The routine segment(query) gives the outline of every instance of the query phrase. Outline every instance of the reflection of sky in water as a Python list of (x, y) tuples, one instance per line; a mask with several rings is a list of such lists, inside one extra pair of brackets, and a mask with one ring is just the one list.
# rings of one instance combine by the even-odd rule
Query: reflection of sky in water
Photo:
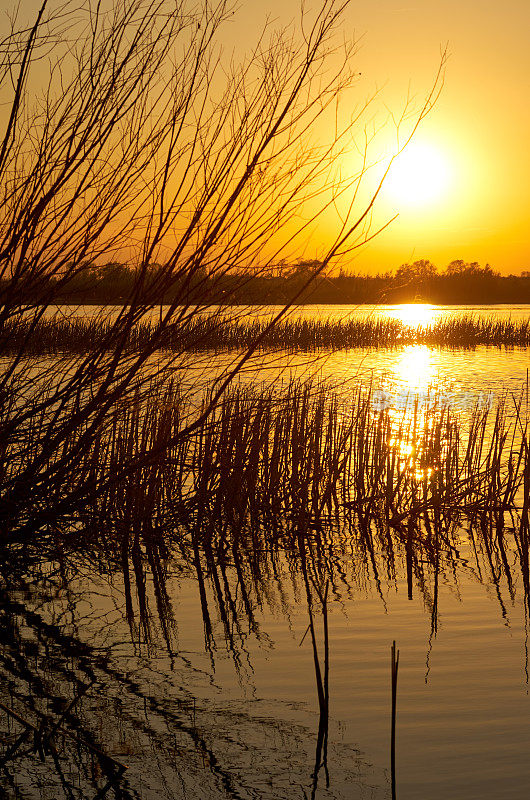
[[(276, 382), (287, 383), (293, 378), (302, 380), (312, 377), (326, 381), (347, 395), (360, 383), (393, 395), (394, 404), (420, 397), (441, 393), (457, 408), (470, 408), (481, 396), (485, 397), (492, 391), (496, 399), (509, 392), (518, 396), (526, 381), (527, 369), (530, 365), (529, 351), (524, 348), (503, 349), (481, 346), (471, 350), (454, 350), (417, 345), (407, 347), (340, 350), (332, 352), (287, 354), (280, 352), (257, 353), (245, 366), (238, 380), (246, 384), (269, 386)], [(209, 382), (233, 362), (233, 354), (221, 353), (212, 358), (204, 354), (196, 358), (188, 372), (193, 387), (203, 380)]]
[(286, 380), (291, 376), (303, 378), (313, 374), (341, 387), (346, 392), (359, 382), (393, 392), (424, 392), (430, 389), (453, 393), (468, 392), (478, 395), (492, 391), (499, 396), (506, 390), (519, 393), (526, 380), (527, 369), (530, 365), (529, 351), (524, 348), (503, 349), (481, 346), (471, 350), (453, 350), (415, 345), (406, 347), (343, 350), (322, 354), (260, 354), (249, 367), (243, 377), (246, 382), (264, 381), (271, 382), (277, 375)]
[[(419, 303), (415, 304), (365, 305), (354, 306), (348, 305), (307, 305), (293, 309), (292, 317), (330, 319), (365, 319), (390, 318), (400, 320), (406, 324), (429, 324), (445, 319), (467, 317), (481, 317), (516, 321), (527, 320), (530, 315), (530, 305), (521, 305), (517, 306), (504, 304), (494, 305), (435, 305)], [(265, 311), (272, 312), (279, 307), (265, 307)]]

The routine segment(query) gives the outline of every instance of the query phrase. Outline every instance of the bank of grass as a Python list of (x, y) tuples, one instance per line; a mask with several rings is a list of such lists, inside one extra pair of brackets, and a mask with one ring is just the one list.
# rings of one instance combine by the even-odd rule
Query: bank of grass
[[(286, 319), (264, 334), (268, 319), (248, 316), (241, 319), (225, 319), (221, 317), (204, 315), (196, 318), (181, 328), (177, 323), (160, 335), (159, 349), (177, 352), (209, 350), (218, 351), (248, 348), (258, 337), (262, 348), (302, 351), (364, 347), (386, 347), (415, 344), (468, 348), (480, 345), (513, 347), (530, 345), (530, 320), (517, 321), (467, 316), (442, 320), (430, 325), (410, 326), (392, 318), (369, 317), (365, 319)], [(9, 324), (4, 330), (6, 354), (15, 353), (22, 345), (27, 355), (78, 353), (108, 347), (111, 341), (111, 323), (107, 320), (71, 316), (40, 320), (34, 323), (20, 322)], [(128, 346), (133, 351), (140, 351), (152, 334), (153, 325), (143, 323), (132, 327), (128, 337)]]

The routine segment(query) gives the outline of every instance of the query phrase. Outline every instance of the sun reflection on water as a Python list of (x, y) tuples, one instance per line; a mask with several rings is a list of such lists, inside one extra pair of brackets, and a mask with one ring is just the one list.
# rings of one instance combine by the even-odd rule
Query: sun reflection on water
[(412, 303), (410, 304), (403, 304), (393, 308), (388, 309), (386, 312), (390, 318), (398, 320), (404, 325), (412, 327), (424, 327), (433, 324), (440, 315), (440, 308), (424, 303)]
[(432, 350), (428, 347), (424, 345), (411, 345), (404, 348), (400, 357), (394, 368), (394, 377), (401, 385), (402, 391), (414, 393), (427, 391), (432, 387), (436, 380), (436, 373), (432, 358), (433, 354)]
[[(440, 401), (441, 389), (434, 350), (424, 345), (409, 345), (402, 349), (391, 370), (388, 387), (392, 399), (388, 408), (393, 434), (389, 444), (395, 449), (403, 469), (412, 470), (417, 480), (431, 479), (433, 475), (433, 460), (438, 466), (443, 461), (445, 445), (442, 438), (436, 453), (429, 453), (434, 428), (441, 422), (443, 411)], [(416, 313), (416, 319), (420, 319), (421, 315)], [(426, 311), (422, 319), (427, 319)], [(414, 318), (411, 312), (408, 319)]]

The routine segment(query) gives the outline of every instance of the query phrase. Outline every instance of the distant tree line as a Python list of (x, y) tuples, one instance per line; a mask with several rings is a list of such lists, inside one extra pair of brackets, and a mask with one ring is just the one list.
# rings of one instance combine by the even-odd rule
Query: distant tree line
[[(483, 267), (477, 262), (451, 261), (444, 270), (439, 270), (431, 261), (424, 259), (402, 264), (395, 272), (389, 271), (372, 275), (349, 274), (343, 271), (336, 275), (320, 274), (321, 261), (314, 260), (300, 260), (293, 264), (282, 262), (258, 272), (232, 271), (221, 276), (209, 276), (205, 270), (198, 271), (191, 280), (187, 277), (187, 287), (182, 287), (182, 280), (175, 280), (172, 286), (165, 285), (156, 301), (169, 302), (188, 293), (192, 299), (199, 283), (201, 302), (207, 303), (226, 302), (268, 304), (282, 303), (307, 282), (308, 276), (315, 272), (316, 278), (302, 295), (301, 303), (347, 303), (358, 304), (381, 303), (426, 302), (441, 304), (530, 303), (530, 270), (523, 270), (520, 275), (502, 275), (487, 264)], [(98, 303), (121, 303), (127, 300), (137, 282), (137, 269), (117, 261), (98, 265), (87, 263), (61, 288), (60, 296), (65, 302)], [(158, 271), (164, 268), (155, 264), (146, 273), (145, 281), (156, 285)]]

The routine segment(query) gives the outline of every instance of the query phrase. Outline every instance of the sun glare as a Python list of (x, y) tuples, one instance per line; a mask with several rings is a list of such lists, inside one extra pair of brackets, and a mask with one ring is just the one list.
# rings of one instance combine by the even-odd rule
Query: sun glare
[(448, 161), (439, 149), (429, 144), (413, 141), (393, 162), (386, 180), (386, 192), (389, 198), (401, 204), (412, 206), (430, 204), (442, 199), (450, 184), (451, 172)]
[(400, 381), (404, 390), (408, 390), (412, 392), (424, 391), (429, 389), (435, 376), (435, 371), (431, 356), (432, 356), (431, 350), (427, 347), (423, 345), (414, 345), (405, 347), (396, 368), (396, 376)]
[(436, 307), (429, 304), (421, 303), (413, 303), (409, 304), (404, 304), (388, 309), (386, 313), (388, 317), (401, 321), (404, 325), (413, 327), (426, 326), (433, 324), (440, 312)]

